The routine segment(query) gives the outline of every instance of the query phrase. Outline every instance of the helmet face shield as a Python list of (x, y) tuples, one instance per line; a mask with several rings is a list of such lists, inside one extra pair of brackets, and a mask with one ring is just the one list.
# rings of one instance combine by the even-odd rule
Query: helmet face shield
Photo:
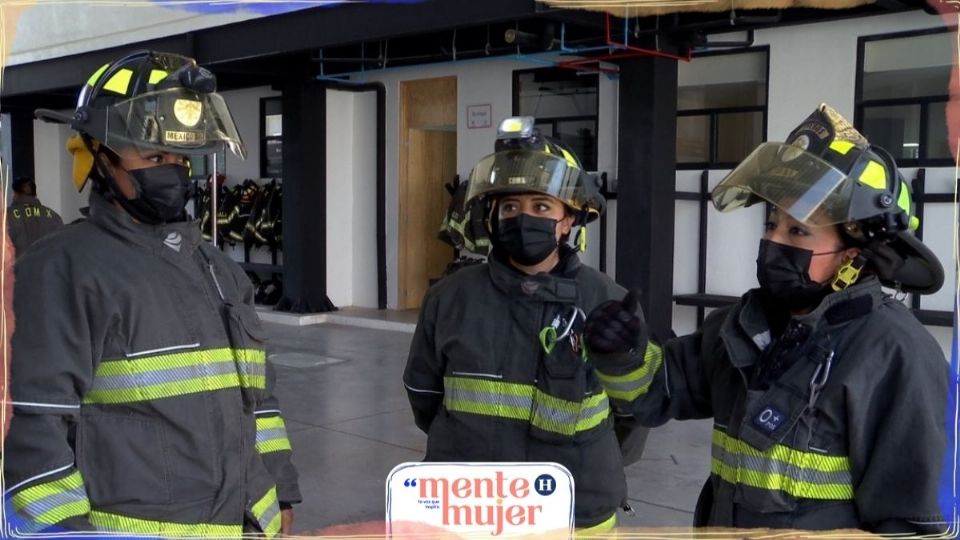
[(580, 209), (588, 202), (585, 187), (585, 173), (578, 167), (559, 156), (537, 151), (519, 149), (502, 151), (487, 156), (480, 160), (471, 173), (467, 201), (483, 195), (492, 194), (533, 192), (543, 193), (559, 199), (575, 209)]
[(845, 174), (824, 160), (796, 145), (772, 142), (768, 142), (760, 145), (718, 185), (714, 189), (711, 196), (715, 206), (720, 211), (725, 212), (756, 203), (761, 198), (781, 209), (799, 221), (812, 226), (823, 226), (844, 223), (850, 220), (849, 211), (856, 183)]
[(183, 154), (207, 154), (215, 151), (224, 145), (243, 160), (246, 156), (246, 150), (225, 101), (218, 93), (201, 93), (181, 87), (167, 89), (144, 93), (107, 107), (104, 145), (119, 153), (123, 148), (134, 147), (141, 152), (159, 151)]

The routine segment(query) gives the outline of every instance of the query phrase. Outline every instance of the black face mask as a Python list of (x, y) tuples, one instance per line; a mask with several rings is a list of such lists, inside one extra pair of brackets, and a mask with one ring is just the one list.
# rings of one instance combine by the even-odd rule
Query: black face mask
[(174, 164), (165, 164), (128, 171), (137, 193), (137, 198), (130, 200), (118, 196), (119, 203), (137, 220), (150, 225), (183, 221), (187, 219), (184, 207), (193, 194), (193, 187), (189, 177), (189, 170), (186, 166)]
[(500, 220), (498, 225), (497, 238), (499, 244), (511, 259), (524, 266), (533, 266), (545, 260), (558, 246), (556, 231), (557, 220), (521, 214), (516, 217)]
[(762, 290), (773, 300), (788, 309), (793, 310), (811, 307), (819, 303), (830, 290), (829, 284), (823, 284), (812, 281), (808, 273), (813, 255), (812, 251), (761, 239), (757, 263), (757, 277)]

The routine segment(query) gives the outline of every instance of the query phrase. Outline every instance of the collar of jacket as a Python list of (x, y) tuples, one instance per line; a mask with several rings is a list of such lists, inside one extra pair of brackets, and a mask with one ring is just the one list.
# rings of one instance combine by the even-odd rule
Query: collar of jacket
[[(720, 333), (727, 350), (732, 366), (739, 368), (747, 367), (754, 364), (762, 351), (772, 342), (772, 336), (757, 288), (745, 293), (739, 303), (728, 315), (723, 322)], [(882, 303), (884, 294), (877, 279), (872, 276), (844, 290), (827, 295), (815, 309), (808, 313), (791, 317), (789, 324), (804, 324), (811, 328), (811, 335), (822, 327), (841, 324), (865, 314)]]
[(40, 205), (39, 199), (35, 196), (15, 194), (13, 197), (13, 205)]
[(567, 245), (561, 245), (560, 261), (552, 273), (541, 273), (534, 275), (524, 274), (510, 265), (505, 255), (495, 248), (488, 258), (488, 265), (491, 278), (497, 288), (512, 298), (545, 302), (576, 303), (578, 299), (578, 288), (575, 279), (581, 265), (575, 251)]
[(91, 191), (89, 201), (89, 220), (110, 233), (128, 242), (145, 247), (156, 253), (172, 252), (189, 257), (197, 248), (201, 239), (199, 222), (195, 220), (153, 226), (136, 222), (122, 209), (107, 201), (103, 195), (95, 191)]

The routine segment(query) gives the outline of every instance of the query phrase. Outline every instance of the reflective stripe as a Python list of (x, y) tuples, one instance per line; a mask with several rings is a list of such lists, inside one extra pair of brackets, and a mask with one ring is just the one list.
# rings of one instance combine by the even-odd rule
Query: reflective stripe
[(147, 520), (93, 510), (90, 514), (90, 521), (96, 528), (104, 531), (123, 532), (148, 535), (167, 536), (210, 537), (216, 538), (237, 537), (243, 533), (242, 525), (229, 525), (196, 523), (198, 524), (166, 522)]
[(265, 352), (260, 350), (219, 348), (205, 350), (139, 357), (134, 359), (104, 360), (98, 365), (92, 387), (84, 399), (84, 403), (111, 404), (147, 401), (208, 391), (239, 387), (265, 388)]
[(132, 70), (125, 68), (121, 69), (111, 76), (109, 80), (103, 85), (103, 89), (123, 95), (126, 95), (133, 72)]
[(281, 515), (275, 487), (269, 490), (265, 495), (252, 506), (251, 510), (265, 534), (268, 538), (272, 538), (280, 531), (281, 523)]
[(755, 488), (784, 492), (796, 498), (831, 500), (853, 500), (852, 478), (848, 458), (844, 456), (832, 456), (798, 450), (778, 444), (763, 453), (738, 439), (729, 436), (718, 429), (714, 429), (713, 436), (711, 471), (729, 483), (746, 485)]
[(82, 516), (90, 512), (90, 504), (84, 488), (83, 480), (79, 471), (75, 471), (69, 475), (53, 481), (32, 486), (14, 494), (12, 500), (15, 510), (31, 520), (44, 525), (53, 525), (71, 517)]
[(617, 523), (617, 515), (615, 511), (611, 516), (599, 524), (585, 528), (578, 528), (575, 530), (574, 537), (577, 538), (599, 533), (607, 532), (613, 529)]
[(525, 421), (542, 430), (570, 436), (593, 428), (601, 424), (610, 415), (610, 405), (605, 393), (588, 396), (581, 402), (568, 401), (549, 395), (530, 385), (491, 380), (456, 377), (445, 377), (444, 405), (448, 411), (460, 412)]
[(663, 355), (662, 348), (649, 340), (644, 355), (644, 363), (640, 368), (624, 375), (614, 376), (605, 374), (597, 370), (596, 372), (601, 383), (609, 396), (613, 399), (627, 401), (632, 401), (648, 392), (656, 373), (663, 363)]
[(292, 449), (288, 438), (283, 419), (279, 416), (259, 418), (256, 419), (256, 447), (258, 452), (262, 454), (272, 452)]

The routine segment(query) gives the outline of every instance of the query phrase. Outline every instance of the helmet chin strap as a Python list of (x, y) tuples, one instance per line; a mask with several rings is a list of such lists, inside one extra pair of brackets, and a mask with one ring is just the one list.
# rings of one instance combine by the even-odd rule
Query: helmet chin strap
[[(144, 224), (153, 224), (154, 219), (142, 212), (134, 200), (129, 199), (124, 195), (115, 178), (102, 164), (100, 154), (94, 154), (94, 166), (100, 179), (100, 183), (95, 180), (95, 184), (99, 184), (100, 189), (98, 190), (108, 202), (115, 202), (121, 206), (129, 215), (137, 221)], [(135, 189), (137, 188), (135, 181), (131, 179)]]

